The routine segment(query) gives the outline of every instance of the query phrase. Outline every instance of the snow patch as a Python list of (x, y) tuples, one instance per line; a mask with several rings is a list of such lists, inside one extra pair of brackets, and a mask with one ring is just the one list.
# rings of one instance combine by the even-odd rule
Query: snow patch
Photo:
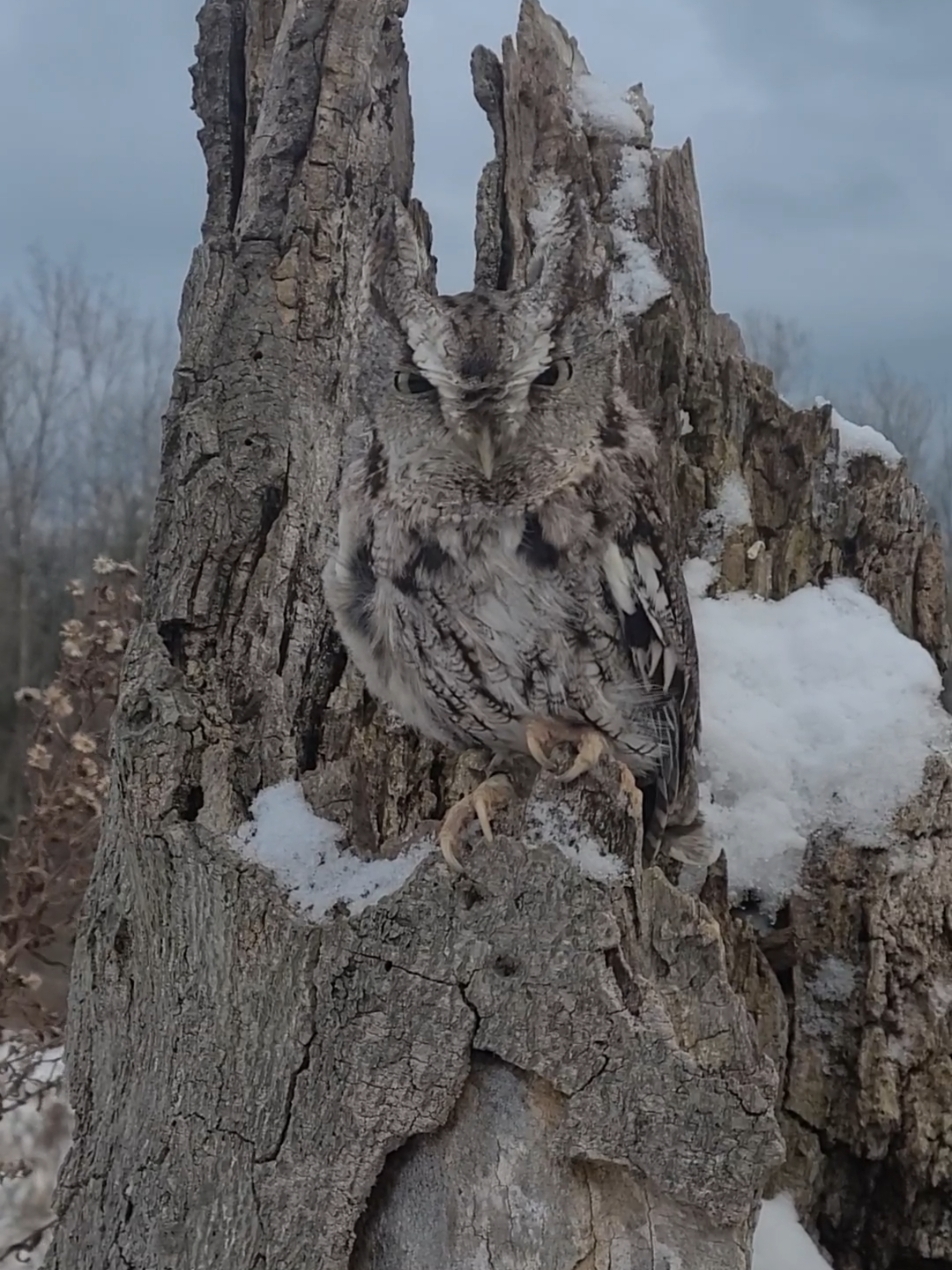
[(857, 425), (845, 419), (834, 409), (832, 413), (832, 422), (839, 435), (839, 450), (841, 459), (846, 461), (859, 455), (872, 455), (881, 459), (887, 466), (895, 467), (903, 460), (900, 452), (882, 433), (867, 425)]
[[(52, 1239), (55, 1217), (51, 1204), (57, 1173), (70, 1146), (73, 1117), (62, 1093), (63, 1067), (61, 1047), (34, 1054), (15, 1037), (0, 1044), (0, 1267), (15, 1266), (20, 1270), (39, 1270)], [(4, 1256), (1, 1251), (22, 1244), (22, 1249)]]
[(670, 285), (658, 266), (654, 252), (641, 238), (634, 223), (635, 213), (650, 205), (649, 178), (652, 161), (652, 151), (626, 144), (622, 149), (616, 183), (611, 199), (616, 219), (612, 227), (613, 243), (616, 257), (612, 283), (613, 305), (620, 316), (638, 316), (645, 312), (657, 301), (670, 293)]
[(806, 992), (799, 1009), (799, 1027), (805, 1035), (829, 1039), (839, 1034), (847, 1024), (849, 1016), (844, 1007), (850, 1000), (856, 988), (857, 974), (856, 968), (841, 958), (830, 955), (820, 961), (812, 976), (807, 979)]
[[(852, 458), (864, 455), (872, 455), (881, 459), (887, 467), (896, 467), (902, 460), (902, 453), (882, 433), (868, 425), (858, 425), (844, 418), (836, 409), (832, 407), (831, 422), (838, 435), (840, 464), (843, 468)], [(828, 400), (822, 397), (816, 397), (814, 403), (818, 407), (830, 404)]]
[(616, 184), (611, 197), (612, 204), (623, 214), (647, 208), (650, 204), (649, 185), (649, 176), (652, 164), (652, 154), (648, 149), (627, 145), (622, 150)]
[(801, 1225), (792, 1200), (787, 1194), (763, 1202), (754, 1234), (751, 1270), (829, 1270), (829, 1264)]
[(879, 843), (894, 811), (919, 790), (925, 761), (934, 748), (949, 745), (950, 723), (939, 703), (941, 676), (927, 651), (897, 630), (889, 615), (851, 579), (834, 579), (825, 588), (805, 587), (777, 603), (741, 592), (714, 599), (704, 594), (717, 572), (709, 562), (694, 560), (685, 567), (700, 655), (703, 729), (702, 742), (704, 812), (712, 842), (726, 849), (734, 891), (758, 891), (766, 907), (775, 909), (796, 884), (809, 834), (825, 826), (843, 828), (858, 842)]
[(574, 104), (582, 118), (596, 129), (613, 133), (625, 139), (641, 139), (645, 137), (645, 125), (638, 111), (626, 98), (624, 93), (612, 88), (588, 72), (575, 75), (574, 88)]
[(653, 159), (651, 149), (634, 143), (646, 141), (647, 133), (642, 116), (628, 96), (610, 88), (588, 73), (576, 76), (574, 86), (575, 105), (584, 123), (597, 132), (602, 132), (623, 143), (611, 201), (615, 216), (612, 232), (615, 259), (612, 280), (612, 299), (615, 312), (619, 317), (638, 317), (671, 291), (670, 284), (659, 268), (653, 250), (642, 239), (634, 223), (634, 214), (650, 205), (649, 178)]
[(937, 979), (930, 986), (928, 992), (930, 1004), (934, 1012), (939, 1018), (943, 1018), (952, 1011), (952, 982), (945, 980)]
[(632, 231), (616, 224), (612, 229), (616, 258), (616, 266), (612, 278), (612, 296), (614, 309), (619, 316), (636, 317), (648, 311), (654, 303), (670, 293), (670, 285), (657, 265), (652, 249)]
[(355, 915), (385, 896), (397, 892), (434, 848), (427, 842), (393, 859), (363, 860), (338, 846), (345, 836), (341, 827), (317, 816), (310, 810), (299, 782), (287, 781), (259, 792), (251, 806), (252, 820), (239, 828), (231, 841), (246, 858), (271, 870), (280, 886), (288, 891), (288, 899), (310, 917), (318, 920), (340, 901)]
[[(715, 563), (721, 560), (726, 542), (733, 531), (752, 525), (753, 521), (749, 491), (743, 476), (736, 470), (726, 476), (721, 485), (716, 505), (702, 512), (699, 519), (696, 548), (700, 557), (714, 565), (714, 577), (719, 572)], [(763, 543), (748, 546), (748, 557), (754, 560), (763, 548)], [(711, 578), (704, 584), (703, 591), (710, 585)]]
[(810, 984), (810, 991), (817, 1000), (841, 1004), (847, 1002), (853, 994), (856, 984), (857, 972), (855, 967), (841, 958), (829, 954), (820, 962)]
[(689, 596), (692, 600), (700, 599), (706, 596), (709, 589), (717, 579), (720, 571), (717, 565), (705, 559), (696, 556), (686, 561), (683, 567), (683, 573)]
[(716, 511), (725, 529), (730, 530), (752, 524), (752, 516), (749, 493), (746, 483), (740, 473), (732, 472), (725, 478), (720, 491)]
[(599, 881), (610, 881), (624, 875), (627, 869), (619, 858), (607, 852), (597, 840), (582, 830), (571, 810), (563, 804), (553, 803), (532, 797), (526, 808), (526, 839), (529, 843), (553, 845), (585, 875)]
[(553, 182), (540, 189), (535, 207), (528, 209), (528, 219), (536, 243), (552, 237), (556, 230), (565, 219), (566, 197), (561, 187)]

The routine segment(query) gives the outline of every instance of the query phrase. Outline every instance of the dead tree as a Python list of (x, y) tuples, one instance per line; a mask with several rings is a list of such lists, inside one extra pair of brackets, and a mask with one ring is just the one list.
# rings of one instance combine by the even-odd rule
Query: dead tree
[[(263, 1270), (407, 1270), (427, 1266), (568, 1267), (617, 1265), (742, 1270), (759, 1198), (783, 1158), (777, 1106), (796, 984), (783, 991), (750, 929), (733, 918), (715, 872), (700, 901), (636, 858), (626, 817), (595, 777), (570, 794), (541, 779), (532, 796), (550, 815), (515, 809), (506, 834), (479, 853), (469, 882), (454, 882), (431, 850), (392, 894), (308, 919), (234, 843), (260, 790), (300, 778), (313, 806), (345, 827), (349, 850), (367, 862), (425, 838), (459, 778), (451, 761), (376, 709), (350, 674), (324, 608), (319, 579), (330, 541), (344, 425), (350, 409), (358, 273), (369, 232), (390, 192), (411, 199), (412, 129), (400, 20), (407, 0), (205, 0), (194, 88), (209, 176), (208, 212), (182, 300), (182, 351), (167, 421), (143, 619), (129, 648), (115, 724), (112, 790), (73, 971), (69, 1063), (77, 1142), (60, 1181), (60, 1219), (50, 1263), (57, 1270)], [(748, 479), (759, 550), (742, 534), (725, 547), (725, 579), (778, 597), (826, 572), (852, 572), (937, 656), (945, 646), (941, 554), (906, 478), (870, 461), (819, 518), (815, 494), (831, 439), (829, 411), (793, 412), (776, 398), (765, 374), (744, 362), (736, 327), (713, 314), (690, 146), (652, 152), (649, 107), (633, 92), (631, 137), (647, 157), (648, 196), (626, 232), (649, 250), (668, 287), (623, 333), (632, 350), (631, 392), (657, 422), (680, 505), (683, 543), (731, 466)], [(621, 150), (616, 125), (585, 123), (571, 101), (583, 64), (575, 45), (533, 0), (524, 0), (516, 40), (474, 57), (475, 88), (497, 142), (477, 197), (478, 279), (503, 282), (530, 247), (532, 188), (545, 172), (569, 177), (602, 223), (610, 223)], [(617, 859), (592, 878), (566, 855), (574, 832)], [(801, 1160), (827, 1130), (797, 1108)]]

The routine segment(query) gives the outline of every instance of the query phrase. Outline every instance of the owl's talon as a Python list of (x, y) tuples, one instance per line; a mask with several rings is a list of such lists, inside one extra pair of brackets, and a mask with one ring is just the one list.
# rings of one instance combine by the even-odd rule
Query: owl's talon
[(583, 775), (592, 769), (606, 753), (610, 753), (610, 746), (602, 734), (593, 730), (587, 730), (579, 737), (578, 748), (576, 757), (569, 769), (556, 777), (560, 782), (569, 783)]
[(490, 808), (487, 807), (485, 798), (480, 795), (478, 789), (473, 796), (474, 807), (476, 814), (484, 839), (488, 843), (492, 843), (494, 839), (490, 818)]
[(643, 815), (643, 806), (644, 800), (642, 791), (629, 768), (624, 763), (619, 763), (619, 772), (620, 790), (622, 797), (627, 804), (629, 812), (635, 821), (640, 823)]
[(492, 813), (506, 805), (513, 796), (513, 787), (508, 777), (500, 772), (481, 782), (476, 789), (461, 799), (449, 809), (440, 828), (438, 839), (441, 852), (449, 868), (455, 873), (462, 874), (464, 870), (458, 859), (457, 850), (461, 843), (464, 830), (474, 817), (478, 820), (485, 841), (491, 843), (494, 839), (491, 823)]
[(547, 725), (538, 721), (534, 721), (526, 724), (526, 744), (529, 754), (539, 765), (542, 769), (547, 771), (551, 770), (553, 765), (545, 747), (552, 743), (551, 732)]

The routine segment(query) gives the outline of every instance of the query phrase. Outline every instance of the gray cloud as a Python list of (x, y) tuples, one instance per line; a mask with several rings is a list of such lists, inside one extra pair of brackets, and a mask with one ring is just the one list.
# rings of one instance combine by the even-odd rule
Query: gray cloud
[(22, 269), (27, 246), (37, 244), (56, 258), (76, 254), (95, 272), (112, 275), (145, 308), (174, 312), (191, 249), (199, 234), (204, 187), (204, 171), (190, 108), (191, 86), (188, 70), (195, 40), (194, 0), (88, 0), (81, 5), (72, 0), (3, 0), (0, 16), (0, 169), (4, 191), (0, 203), (0, 289), (5, 289)]
[[(760, 307), (793, 316), (813, 333), (819, 368), (828, 379), (848, 378), (863, 359), (887, 354), (902, 369), (944, 387), (952, 338), (952, 241), (947, 228), (952, 197), (952, 152), (945, 137), (952, 109), (947, 50), (952, 46), (952, 7), (947, 0), (917, 0), (913, 10), (886, 0), (558, 0), (549, 5), (578, 38), (594, 72), (620, 87), (641, 78), (656, 108), (658, 142), (694, 141), (717, 305), (734, 313)], [(146, 308), (173, 309), (203, 213), (204, 173), (189, 107), (195, 0), (45, 0), (6, 0), (0, 13), (0, 106), (6, 123), (0, 138), (0, 290), (22, 270), (25, 246), (37, 242), (57, 256), (77, 250), (92, 269), (113, 274)], [(418, 137), (418, 190), (434, 216), (442, 284), (450, 290), (467, 286), (471, 266), (472, 206), (476, 176), (489, 151), (489, 133), (471, 97), (467, 71), (469, 49), (476, 41), (496, 46), (515, 18), (516, 0), (484, 0), (476, 7), (448, 0), (411, 0), (407, 22)]]

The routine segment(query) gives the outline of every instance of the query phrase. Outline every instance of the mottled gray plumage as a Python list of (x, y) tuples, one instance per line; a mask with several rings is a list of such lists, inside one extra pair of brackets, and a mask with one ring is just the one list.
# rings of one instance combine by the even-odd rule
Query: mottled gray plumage
[(655, 848), (667, 823), (689, 825), (697, 819), (695, 752), (699, 728), (697, 653), (685, 586), (672, 546), (664, 494), (655, 481), (656, 440), (649, 422), (630, 404), (619, 383), (617, 335), (608, 314), (605, 272), (584, 273), (568, 217), (550, 217), (528, 269), (525, 289), (437, 296), (431, 291), (428, 256), (411, 216), (397, 205), (368, 262), (368, 328), (363, 347), (359, 392), (363, 407), (358, 454), (345, 470), (340, 495), (339, 547), (324, 574), (327, 598), (347, 648), (372, 692), (417, 730), (456, 749), (478, 746), (502, 755), (527, 751), (527, 724), (549, 725), (552, 738), (597, 729), (643, 787), (646, 840)]

